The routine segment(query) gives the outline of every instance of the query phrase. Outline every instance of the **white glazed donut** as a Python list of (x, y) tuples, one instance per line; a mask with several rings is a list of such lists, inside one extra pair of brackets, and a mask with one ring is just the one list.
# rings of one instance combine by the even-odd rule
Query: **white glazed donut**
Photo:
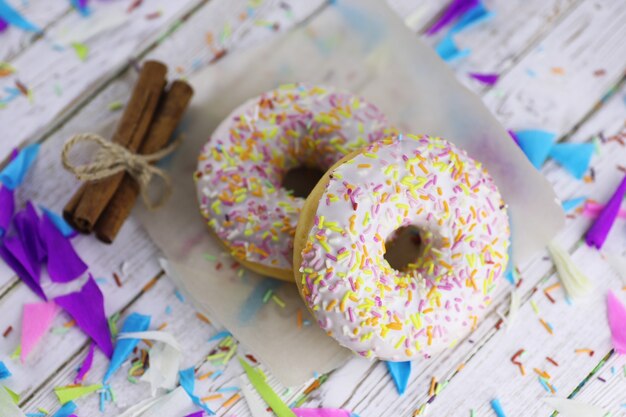
[(348, 153), (384, 136), (387, 124), (385, 116), (373, 105), (351, 94), (317, 86), (297, 85), (284, 86), (248, 101), (230, 114), (218, 127), (201, 152), (195, 177), (200, 210), (210, 229), (242, 264), (259, 273), (293, 282), (293, 237), (304, 198), (296, 197), (281, 186), (282, 179), (290, 169), (302, 166), (319, 168), (323, 172)]
[[(472, 329), (491, 300), (490, 295), (506, 269), (509, 240), (509, 224), (505, 206), (493, 180), (483, 168), (463, 151), (443, 139), (424, 136), (403, 135), (384, 139), (346, 157), (329, 170), (308, 197), (296, 233), (294, 252), (294, 271), (301, 294), (322, 328), (342, 345), (364, 356), (393, 361), (409, 360), (421, 356), (428, 357), (455, 343)], [(386, 242), (399, 228), (417, 226), (421, 240), (420, 254), (416, 254), (416, 261), (401, 272), (392, 268), (384, 257)]]

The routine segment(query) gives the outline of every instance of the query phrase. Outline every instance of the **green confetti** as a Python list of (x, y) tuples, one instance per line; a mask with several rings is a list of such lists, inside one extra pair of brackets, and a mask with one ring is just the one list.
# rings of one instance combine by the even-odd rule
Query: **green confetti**
[(111, 111), (115, 111), (119, 110), (123, 108), (123, 103), (120, 101), (114, 101), (110, 103), (109, 102), (108, 109)]
[(86, 61), (86, 60), (89, 53), (89, 49), (87, 45), (80, 43), (76, 42), (71, 44), (71, 45), (80, 61)]
[(261, 373), (256, 369), (249, 365), (246, 361), (239, 357), (240, 364), (244, 369), (251, 383), (263, 399), (272, 410), (277, 417), (296, 417), (295, 413), (288, 407), (266, 382)]

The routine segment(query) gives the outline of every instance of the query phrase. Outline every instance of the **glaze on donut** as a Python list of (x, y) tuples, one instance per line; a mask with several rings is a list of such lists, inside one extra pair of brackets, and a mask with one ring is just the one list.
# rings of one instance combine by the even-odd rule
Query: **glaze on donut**
[[(424, 136), (403, 135), (384, 139), (346, 157), (330, 169), (307, 198), (296, 233), (294, 253), (294, 270), (301, 295), (323, 329), (342, 345), (364, 356), (393, 361), (405, 361), (421, 356), (428, 357), (455, 343), (472, 329), (491, 300), (490, 295), (506, 269), (509, 240), (509, 222), (504, 204), (493, 180), (483, 168), (463, 151), (443, 139)], [(384, 257), (386, 241), (400, 228), (414, 225), (420, 232), (421, 246), (415, 262), (402, 271), (394, 270)]]
[(296, 197), (280, 186), (282, 179), (290, 169), (302, 166), (319, 168), (324, 172), (346, 154), (384, 136), (387, 124), (385, 116), (373, 105), (351, 94), (317, 86), (286, 85), (244, 103), (221, 123), (201, 152), (195, 177), (200, 210), (210, 229), (222, 242), (236, 259), (249, 268), (265, 275), (293, 281), (293, 237), (304, 198)]

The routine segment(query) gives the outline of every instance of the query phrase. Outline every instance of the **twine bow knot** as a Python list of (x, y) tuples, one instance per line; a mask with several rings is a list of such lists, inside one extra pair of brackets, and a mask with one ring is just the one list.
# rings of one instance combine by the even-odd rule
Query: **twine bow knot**
[[(72, 136), (65, 144), (62, 151), (62, 163), (64, 168), (73, 174), (81, 181), (93, 181), (103, 179), (122, 172), (127, 172), (137, 182), (145, 205), (151, 210), (162, 206), (172, 192), (171, 179), (163, 170), (152, 164), (173, 152), (181, 141), (177, 140), (170, 145), (154, 153), (144, 155), (134, 153), (119, 144), (109, 141), (94, 133), (85, 133)], [(70, 160), (69, 154), (74, 147), (80, 143), (87, 143), (90, 142), (96, 144), (98, 149), (92, 162), (82, 165), (75, 165)], [(155, 201), (150, 197), (147, 190), (150, 183), (157, 176), (163, 181), (164, 185), (160, 196)]]

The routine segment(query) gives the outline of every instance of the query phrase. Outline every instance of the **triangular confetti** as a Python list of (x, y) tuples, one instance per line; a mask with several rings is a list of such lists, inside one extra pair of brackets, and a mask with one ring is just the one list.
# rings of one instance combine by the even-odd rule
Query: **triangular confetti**
[(574, 143), (560, 143), (553, 146), (550, 150), (549, 157), (553, 159), (569, 172), (577, 179), (582, 179), (589, 166), (595, 147), (593, 143), (584, 143), (580, 144)]
[(266, 381), (263, 375), (256, 369), (251, 366), (244, 360), (240, 358), (240, 363), (244, 369), (248, 378), (253, 386), (257, 391), (266, 403), (273, 411), (277, 417), (297, 417), (294, 413), (273, 390)]
[(538, 130), (523, 130), (514, 132), (520, 147), (535, 168), (540, 169), (546, 160), (553, 145), (557, 138), (556, 134), (550, 132)]
[(411, 371), (411, 361), (397, 362), (391, 362), (386, 362), (388, 370), (395, 384), (397, 391), (401, 395), (405, 392), (410, 375)]
[(562, 206), (566, 214), (574, 210), (584, 204), (587, 199), (586, 197), (578, 197), (572, 199), (566, 200), (562, 202)]
[(626, 192), (626, 175), (607, 204), (604, 207), (600, 214), (596, 219), (594, 223), (587, 232), (585, 238), (587, 245), (591, 247), (602, 248), (607, 237), (619, 212), (620, 207), (624, 199)]
[[(12, 190), (14, 190), (21, 185), (25, 177), (36, 158), (38, 154), (40, 145), (38, 144), (34, 144), (26, 147), (20, 151), (14, 159), (10, 161), (8, 165), (0, 172), (0, 182), (6, 187)], [(1, 8), (2, 0), (0, 0), (0, 12)]]
[(107, 319), (104, 310), (104, 304), (103, 295), (93, 277), (89, 277), (88, 281), (79, 291), (55, 298), (55, 302), (70, 314), (80, 328), (93, 339), (100, 349), (110, 358), (113, 352), (113, 348)]
[(8, 378), (12, 375), (11, 373), (4, 363), (5, 362), (0, 361), (0, 380)]
[[(106, 384), (112, 376), (128, 358), (140, 340), (138, 339), (125, 338), (123, 339), (118, 339), (116, 343), (114, 352), (103, 380)], [(125, 333), (145, 331), (149, 328), (151, 317), (137, 313), (131, 313), (126, 319), (122, 327), (121, 332)]]
[(72, 386), (58, 387), (54, 389), (54, 391), (58, 399), (61, 404), (65, 404), (69, 402), (85, 396), (97, 391), (103, 387), (102, 384), (93, 384), (95, 385), (83, 386)]
[(436, 45), (435, 50), (440, 57), (445, 61), (449, 62), (465, 57), (469, 55), (471, 51), (468, 49), (460, 50), (457, 46), (452, 36), (453, 35), (448, 34)]
[(607, 311), (609, 326), (610, 327), (612, 340), (615, 351), (619, 354), (626, 354), (626, 308), (615, 295), (612, 291), (609, 291), (607, 298)]
[(51, 326), (53, 321), (57, 314), (59, 309), (53, 302), (39, 302), (33, 303), (25, 304), (23, 310), (23, 318), (21, 340), (21, 360), (23, 363), (28, 355), (43, 336), (47, 333)]

